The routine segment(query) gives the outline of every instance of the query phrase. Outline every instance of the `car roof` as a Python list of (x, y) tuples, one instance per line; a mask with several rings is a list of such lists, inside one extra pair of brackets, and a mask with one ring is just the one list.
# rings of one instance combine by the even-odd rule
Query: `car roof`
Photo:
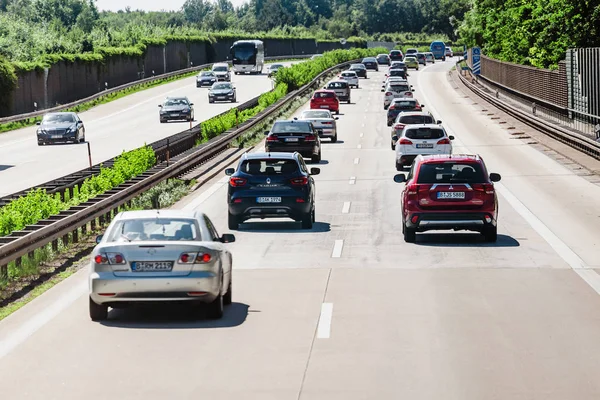
[(328, 84), (333, 83), (342, 83), (347, 84), (346, 80), (340, 79), (334, 79), (330, 81), (329, 80)]
[(346, 71), (342, 71), (342, 73), (349, 73), (356, 74), (356, 72), (352, 70), (344, 70)]
[(316, 90), (315, 93), (331, 93), (335, 94), (335, 91), (334, 90), (322, 89), (318, 89), (320, 90)]
[(55, 115), (71, 115), (76, 116), (76, 114), (75, 112), (65, 111), (59, 111), (55, 112), (51, 112), (44, 114), (44, 116)]
[(277, 120), (273, 123), (296, 123), (294, 124), (301, 123), (308, 123), (308, 121), (300, 120), (288, 119), (290, 120)]
[(243, 158), (247, 160), (260, 159), (270, 158), (283, 159), (295, 159), (297, 153), (293, 152), (256, 152), (252, 153), (245, 153)]
[(422, 128), (441, 129), (443, 130), (443, 127), (441, 125), (437, 124), (411, 124), (406, 127), (406, 129), (418, 129)]
[(410, 97), (396, 97), (391, 100), (395, 102), (408, 101), (412, 101), (416, 103), (417, 101), (417, 99)]
[(168, 96), (167, 95), (166, 100), (189, 100), (187, 96)]
[(122, 212), (118, 218), (120, 220), (133, 220), (137, 219), (162, 218), (198, 218), (204, 214), (201, 212), (192, 210), (190, 211), (178, 209), (161, 209), (159, 210), (141, 210), (126, 211)]
[(382, 54), (378, 54), (377, 57), (389, 56), (387, 55), (389, 54), (380, 53)]
[(213, 67), (218, 66), (227, 66), (230, 64), (226, 63), (215, 63), (214, 62)]
[(421, 155), (417, 156), (417, 160), (418, 160), (422, 163), (433, 163), (447, 161), (470, 162), (478, 163), (483, 161), (479, 155), (465, 154), (437, 154), (435, 155)]
[[(425, 111), (406, 111), (401, 114), (402, 117), (409, 116), (430, 116), (433, 118), (431, 114), (429, 112)], [(434, 124), (437, 126), (440, 126), (436, 124)]]

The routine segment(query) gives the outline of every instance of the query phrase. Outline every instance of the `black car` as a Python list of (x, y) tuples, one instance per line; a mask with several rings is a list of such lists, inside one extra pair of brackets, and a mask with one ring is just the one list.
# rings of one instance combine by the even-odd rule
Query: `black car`
[(232, 230), (238, 229), (240, 223), (252, 218), (277, 218), (286, 217), (302, 223), (302, 229), (311, 229), (315, 220), (315, 184), (312, 176), (321, 173), (319, 168), (308, 169), (302, 157), (298, 152), (290, 153), (261, 153), (244, 154), (238, 165), (237, 169), (231, 168), (225, 170), (226, 175), (230, 176), (227, 199), (228, 203), (228, 227)]
[(369, 57), (368, 58), (364, 58), (362, 61), (362, 64), (368, 69), (378, 71), (378, 63), (376, 59), (377, 58)]
[(160, 113), (159, 115), (161, 124), (171, 120), (179, 120), (194, 121), (194, 114), (193, 103), (191, 103), (187, 97), (168, 97), (163, 104), (159, 105), (160, 109)]
[(297, 152), (306, 158), (310, 158), (312, 162), (321, 162), (321, 144), (319, 132), (310, 121), (296, 120), (281, 120), (275, 122), (270, 131), (265, 132), (266, 137), (265, 148), (265, 152)]
[(401, 77), (405, 79), (407, 79), (407, 71), (404, 69), (397, 68), (393, 69), (390, 69), (386, 75), (386, 76), (395, 77)]
[(405, 63), (403, 62), (395, 61), (390, 67), (389, 69), (390, 71), (396, 69), (401, 69), (408, 73), (408, 69)]
[(43, 145), (48, 143), (61, 142), (73, 142), (71, 143), (85, 142), (85, 127), (77, 114), (73, 112), (57, 112), (45, 114), (41, 122), (36, 123), (39, 126), (36, 132), (38, 145)]
[(389, 54), (389, 57), (391, 61), (403, 61), (404, 56), (401, 50), (391, 50)]
[(383, 65), (388, 65), (388, 67), (391, 63), (390, 57), (386, 54), (379, 54), (376, 58), (378, 64)]
[(421, 111), (424, 106), (419, 103), (417, 99), (411, 98), (395, 98), (390, 106), (387, 111), (387, 126), (392, 126), (398, 115), (403, 112), (414, 111)]
[(229, 82), (220, 82), (213, 84), (208, 93), (209, 103), (213, 103), (216, 101), (227, 101), (235, 103), (236, 101), (236, 90), (234, 86)]
[(217, 81), (217, 77), (214, 72), (210, 71), (202, 71), (197, 75), (196, 80), (196, 86), (198, 87), (209, 86), (209, 87), (213, 85)]
[(366, 79), (367, 77), (367, 69), (365, 65), (363, 64), (352, 64), (349, 69), (351, 71), (355, 71), (358, 76)]

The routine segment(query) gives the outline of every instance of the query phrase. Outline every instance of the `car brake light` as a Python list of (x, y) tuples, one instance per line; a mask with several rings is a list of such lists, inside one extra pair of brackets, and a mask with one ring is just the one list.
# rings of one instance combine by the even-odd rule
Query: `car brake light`
[(230, 185), (233, 187), (240, 187), (244, 186), (247, 182), (247, 180), (243, 178), (235, 177), (231, 177), (229, 181)]
[(279, 140), (280, 139), (276, 136), (268, 136), (266, 140), (268, 142), (275, 142)]
[(447, 138), (445, 138), (440, 140), (436, 143), (439, 145), (447, 145), (451, 144), (450, 140)]
[(325, 125), (331, 125), (334, 123), (330, 121), (325, 121), (327, 122), (321, 122)]
[(493, 184), (486, 183), (484, 184), (473, 184), (471, 185), (474, 191), (484, 192), (487, 194), (493, 194), (495, 193)]
[(389, 108), (389, 110), (394, 110), (395, 109), (395, 105), (393, 103)]
[(198, 254), (196, 258), (196, 263), (206, 263), (210, 262), (212, 258), (210, 254), (206, 253), (198, 253)]
[(317, 138), (313, 135), (308, 135), (305, 137), (305, 141), (315, 141), (316, 139)]
[(413, 143), (413, 142), (405, 138), (401, 138), (399, 142), (398, 143), (398, 144), (403, 145), (412, 145)]
[(95, 256), (94, 260), (96, 264), (108, 264), (108, 258), (103, 254), (99, 254)]
[(187, 263), (192, 263), (194, 258), (195, 254), (184, 253), (182, 254), (181, 254), (179, 259), (180, 263), (189, 264)]
[(406, 125), (402, 124), (399, 123), (395, 125), (394, 128), (396, 130), (402, 130), (406, 127), (404, 126)]
[(390, 96), (394, 93), (390, 92), (387, 92), (386, 91), (385, 96)]
[(298, 178), (292, 178), (290, 181), (292, 185), (297, 186), (303, 186), (308, 184), (308, 178), (306, 177), (300, 177)]

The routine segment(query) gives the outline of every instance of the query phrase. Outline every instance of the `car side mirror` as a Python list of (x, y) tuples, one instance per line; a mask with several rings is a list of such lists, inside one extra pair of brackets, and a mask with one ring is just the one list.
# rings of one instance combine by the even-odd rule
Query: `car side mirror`
[(501, 179), (501, 175), (497, 173), (491, 173), (490, 176), (490, 180), (493, 182), (499, 182)]
[(339, 120), (339, 117), (336, 117), (333, 119), (338, 120)]
[(98, 244), (102, 241), (103, 235), (100, 235), (96, 236), (96, 243)]
[(83, 121), (78, 121), (77, 124), (79, 125), (83, 125)]
[(397, 135), (393, 135), (392, 138), (392, 140), (397, 141), (398, 140), (398, 136)]
[(162, 108), (164, 106), (162, 105), (158, 105), (159, 108)]
[(37, 121), (39, 122), (36, 122), (36, 125), (41, 125), (41, 121)]
[(451, 141), (455, 139), (456, 138), (452, 135), (450, 135), (449, 138)]
[(437, 120), (436, 122), (438, 125), (443, 123), (442, 122), (441, 120)]
[(384, 92), (386, 90), (382, 89), (381, 88), (381, 92)]
[(224, 169), (226, 170), (224, 171), (226, 175), (230, 176), (234, 174), (235, 173), (235, 169), (233, 168), (226, 168), (228, 169)]
[(419, 105), (423, 108), (426, 107), (424, 104)]
[(269, 135), (269, 131), (265, 131), (264, 133), (265, 137), (267, 135)]
[(412, 92), (415, 92), (415, 89), (411, 89)]
[(195, 104), (193, 103), (188, 104), (191, 106), (192, 106)]
[(223, 234), (220, 239), (221, 242), (224, 243), (231, 243), (235, 242), (235, 236), (232, 234)]
[(319, 175), (320, 173), (320, 168), (314, 168), (314, 167), (310, 169), (310, 174), (313, 175)]
[(324, 90), (327, 90), (327, 87), (323, 87)]
[(402, 183), (406, 181), (406, 176), (403, 174), (396, 174), (393, 179), (394, 179), (394, 182), (398, 183)]

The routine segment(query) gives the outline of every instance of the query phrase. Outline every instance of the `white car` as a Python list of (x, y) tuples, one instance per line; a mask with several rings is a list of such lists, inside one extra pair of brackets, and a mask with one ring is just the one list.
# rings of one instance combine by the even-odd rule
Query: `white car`
[(384, 110), (387, 110), (394, 98), (413, 98), (413, 94), (414, 90), (411, 85), (408, 84), (408, 82), (391, 82), (382, 90), (384, 93), (384, 98), (383, 102)]
[(356, 72), (354, 71), (344, 71), (340, 74), (339, 79), (347, 81), (349, 86), (357, 88), (359, 88), (359, 78)]
[(436, 120), (430, 112), (426, 111), (407, 111), (405, 112), (400, 112), (397, 116), (392, 124), (391, 133), (391, 149), (395, 150), (398, 137), (401, 136), (402, 132), (407, 125), (422, 125), (431, 124), (442, 125), (442, 120)]
[(409, 125), (405, 127), (398, 139), (395, 150), (396, 154), (395, 161), (397, 170), (402, 171), (405, 166), (410, 166), (416, 157), (420, 155), (452, 154), (452, 146), (451, 142), (455, 138), (452, 136), (448, 136), (443, 126), (435, 124), (424, 124), (422, 125)]
[(231, 81), (231, 77), (229, 64), (225, 63), (214, 63), (211, 70), (216, 76), (218, 81), (225, 81), (229, 82)]
[(330, 138), (331, 142), (335, 143), (337, 140), (337, 125), (336, 121), (340, 118), (333, 116), (329, 110), (323, 110), (316, 109), (312, 110), (306, 110), (301, 113), (299, 120), (311, 121), (315, 129), (319, 131), (319, 137)]
[(103, 235), (96, 237), (97, 245), (92, 252), (89, 279), (89, 314), (93, 321), (107, 320), (109, 307), (117, 307), (142, 302), (188, 302), (201, 304), (207, 307), (209, 317), (218, 319), (223, 316), (224, 306), (232, 302), (232, 255), (223, 244), (234, 242), (236, 238), (230, 234), (219, 235), (210, 219), (203, 213), (196, 211), (166, 210), (121, 211), (113, 220)]
[(393, 82), (408, 82), (408, 80), (402, 77), (387, 77), (383, 82), (383, 83), (381, 87), (384, 88), (389, 84)]

